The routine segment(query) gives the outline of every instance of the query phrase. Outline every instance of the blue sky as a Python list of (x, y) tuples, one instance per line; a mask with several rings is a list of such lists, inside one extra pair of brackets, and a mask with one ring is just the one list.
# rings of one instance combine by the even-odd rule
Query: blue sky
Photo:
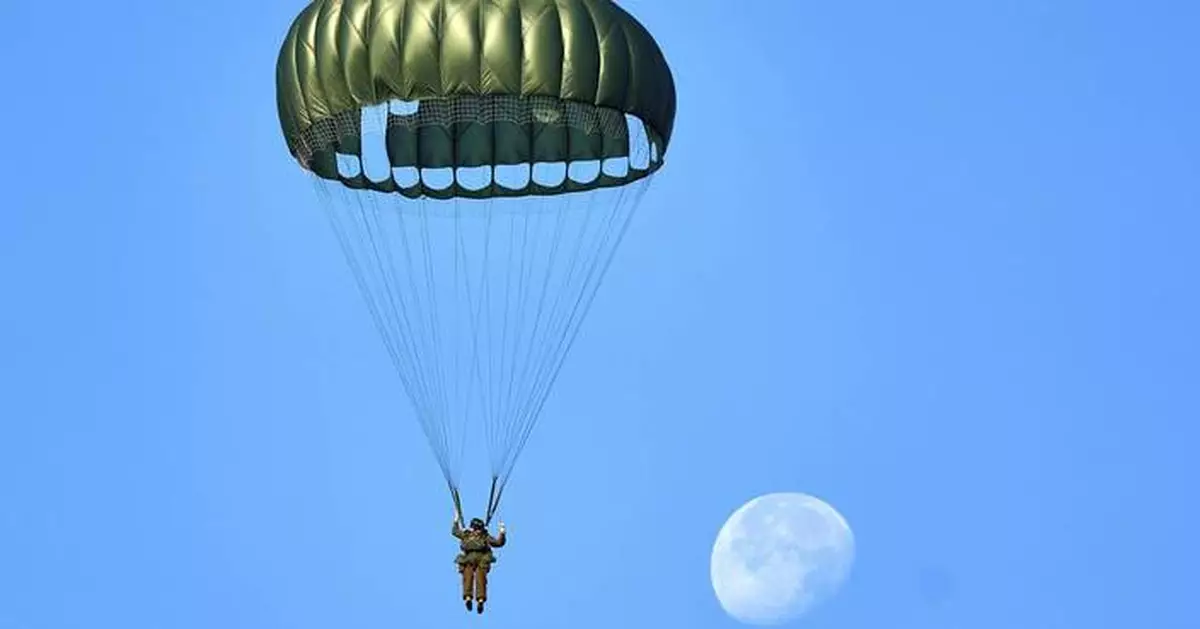
[[(519, 465), (502, 511), (513, 536), (493, 576), (491, 627), (731, 627), (707, 584), (710, 546), (723, 520), (747, 498), (773, 491), (808, 491), (833, 503), (855, 527), (859, 560), (846, 590), (804, 624), (821, 629), (1187, 628), (1200, 624), (1194, 604), (1197, 444), (1200, 300), (1195, 289), (1200, 221), (1200, 97), (1194, 79), (1196, 5), (1182, 2), (730, 2), (626, 1), (662, 44), (678, 79), (680, 110), (666, 169), (645, 200)], [(5, 71), (4, 229), (0, 230), (0, 626), (4, 629), (131, 629), (453, 627), (479, 622), (459, 609), (445, 491), (309, 185), (287, 156), (277, 127), (272, 78), (277, 47), (301, 1), (11, 2), (0, 5)], [(594, 545), (581, 555), (579, 526)]]

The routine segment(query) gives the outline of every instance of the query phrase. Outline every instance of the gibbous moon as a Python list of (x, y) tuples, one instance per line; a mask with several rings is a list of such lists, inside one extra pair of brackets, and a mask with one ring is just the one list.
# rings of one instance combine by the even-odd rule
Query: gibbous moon
[(848, 577), (854, 558), (854, 536), (846, 521), (834, 508), (817, 498), (801, 493), (773, 493), (753, 499), (734, 512), (720, 530), (713, 548), (711, 560), (711, 581), (720, 604), (731, 617), (748, 624), (775, 625), (795, 620), (835, 593)]

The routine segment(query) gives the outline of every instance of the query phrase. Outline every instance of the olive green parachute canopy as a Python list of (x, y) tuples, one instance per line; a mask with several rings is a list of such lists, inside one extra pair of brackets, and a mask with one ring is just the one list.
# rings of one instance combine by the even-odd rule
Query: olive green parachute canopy
[(276, 75), (278, 112), (290, 154), (312, 178), (351, 271), (461, 515), (459, 484), (467, 426), (482, 423), (490, 456), (491, 487), (483, 520), (490, 522), (517, 459), (531, 433), (636, 207), (662, 164), (674, 123), (676, 96), (672, 74), (657, 43), (633, 17), (609, 0), (313, 0), (293, 22), (281, 48)]
[[(611, 0), (314, 0), (295, 18), (282, 47), (277, 66), (277, 99), (281, 126), (290, 151), (303, 167), (325, 179), (340, 180), (349, 187), (441, 198), (550, 194), (626, 184), (660, 168), (673, 128), (676, 100), (673, 78), (660, 48), (643, 26)], [(604, 171), (588, 182), (568, 178), (550, 186), (531, 181), (513, 189), (492, 181), (475, 190), (457, 181), (439, 190), (420, 181), (402, 182), (393, 176), (372, 177), (362, 172), (339, 172), (336, 156), (362, 156), (361, 110), (387, 103), (384, 144), (391, 167), (425, 169), (597, 161), (628, 155), (627, 114), (642, 123), (653, 155), (648, 169), (615, 173)]]

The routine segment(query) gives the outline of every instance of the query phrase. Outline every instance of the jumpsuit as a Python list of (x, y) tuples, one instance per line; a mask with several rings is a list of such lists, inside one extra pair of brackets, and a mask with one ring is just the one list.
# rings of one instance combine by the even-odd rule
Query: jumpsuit
[(493, 537), (485, 530), (463, 529), (456, 520), (452, 529), (452, 535), (460, 540), (460, 553), (455, 560), (462, 577), (462, 595), (464, 600), (474, 599), (482, 604), (487, 598), (487, 576), (491, 566), (496, 560), (491, 548), (500, 548), (506, 544), (506, 533), (502, 530), (497, 537)]

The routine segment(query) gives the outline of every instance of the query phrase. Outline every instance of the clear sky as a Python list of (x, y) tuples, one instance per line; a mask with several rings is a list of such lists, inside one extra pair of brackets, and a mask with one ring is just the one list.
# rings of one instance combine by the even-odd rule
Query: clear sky
[[(1196, 628), (1195, 592), (1200, 354), (1199, 333), (1200, 134), (1195, 3), (1158, 1), (625, 1), (663, 46), (678, 80), (680, 110), (666, 168), (644, 203), (518, 468), (502, 511), (512, 537), (494, 573), (489, 625), (496, 628), (732, 627), (708, 585), (708, 557), (719, 525), (744, 500), (771, 491), (808, 491), (834, 504), (855, 528), (860, 554), (848, 588), (804, 625), (824, 629)], [(277, 125), (272, 74), (279, 43), (302, 1), (88, 2), (2, 2), (5, 135), (0, 270), (0, 623), (3, 629), (298, 629), (472, 626), (457, 597), (445, 490), (307, 180), (288, 158)]]

